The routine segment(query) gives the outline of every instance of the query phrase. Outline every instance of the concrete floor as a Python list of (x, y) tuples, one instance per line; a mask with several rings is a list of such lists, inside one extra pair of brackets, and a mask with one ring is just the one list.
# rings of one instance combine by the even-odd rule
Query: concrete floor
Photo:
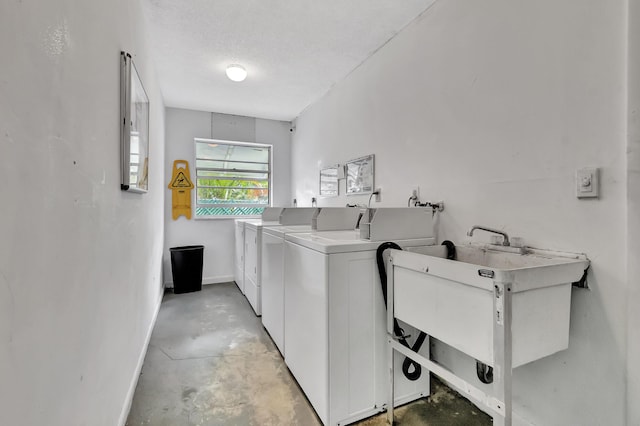
[[(176, 295), (169, 293), (165, 295), (152, 336), (127, 422), (128, 426), (147, 425), (159, 426), (196, 425), (319, 425), (320, 421), (285, 365), (280, 354), (246, 300), (233, 282), (206, 286), (199, 292)], [(492, 424), (490, 417), (437, 381), (433, 381), (432, 396), (396, 409), (397, 423), (403, 425), (480, 426)], [(383, 425), (387, 422), (383, 414), (357, 423), (368, 426)]]

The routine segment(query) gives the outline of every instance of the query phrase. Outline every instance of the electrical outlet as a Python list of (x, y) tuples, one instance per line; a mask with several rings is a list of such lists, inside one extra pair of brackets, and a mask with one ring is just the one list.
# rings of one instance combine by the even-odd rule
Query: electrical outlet
[(419, 200), (420, 194), (420, 190), (419, 186), (414, 186), (413, 188), (412, 186), (412, 191), (411, 196), (416, 198), (413, 199), (415, 200)]
[(375, 196), (375, 201), (377, 202), (381, 202), (382, 200), (381, 194), (382, 188), (377, 188), (375, 192), (377, 192), (377, 194)]

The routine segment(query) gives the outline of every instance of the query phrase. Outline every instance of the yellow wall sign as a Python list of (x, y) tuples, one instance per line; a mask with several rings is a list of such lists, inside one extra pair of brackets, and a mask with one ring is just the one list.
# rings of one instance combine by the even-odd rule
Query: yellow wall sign
[(191, 219), (191, 191), (195, 186), (191, 183), (188, 160), (175, 160), (173, 163), (173, 168), (172, 177), (168, 187), (172, 192), (172, 219), (176, 221), (179, 216), (184, 215), (187, 219)]

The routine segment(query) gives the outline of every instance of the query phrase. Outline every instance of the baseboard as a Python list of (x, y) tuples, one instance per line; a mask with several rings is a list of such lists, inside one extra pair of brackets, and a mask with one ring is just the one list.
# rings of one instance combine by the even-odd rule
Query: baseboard
[[(221, 283), (230, 282), (234, 281), (234, 275), (222, 275), (224, 276), (207, 277), (203, 277), (202, 282), (203, 285), (216, 284)], [(173, 288), (173, 281), (168, 281), (166, 282), (165, 283), (165, 288)]]
[(146, 336), (144, 345), (139, 357), (137, 365), (132, 378), (123, 409), (120, 416), (119, 423), (120, 426), (125, 426), (131, 407), (133, 399), (143, 365), (147, 352), (150, 340), (157, 318), (162, 300), (162, 295), (160, 295), (155, 311)]
[(223, 275), (225, 276), (207, 277), (203, 277), (203, 285), (214, 284), (229, 282), (234, 281), (234, 275)]

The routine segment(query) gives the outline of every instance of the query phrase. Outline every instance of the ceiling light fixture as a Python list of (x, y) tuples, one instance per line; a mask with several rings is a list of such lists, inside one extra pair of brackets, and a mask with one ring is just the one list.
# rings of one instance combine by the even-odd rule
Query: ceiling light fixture
[(247, 72), (245, 68), (238, 64), (232, 64), (227, 67), (226, 72), (227, 77), (231, 80), (236, 82), (240, 82), (244, 80), (247, 76)]

